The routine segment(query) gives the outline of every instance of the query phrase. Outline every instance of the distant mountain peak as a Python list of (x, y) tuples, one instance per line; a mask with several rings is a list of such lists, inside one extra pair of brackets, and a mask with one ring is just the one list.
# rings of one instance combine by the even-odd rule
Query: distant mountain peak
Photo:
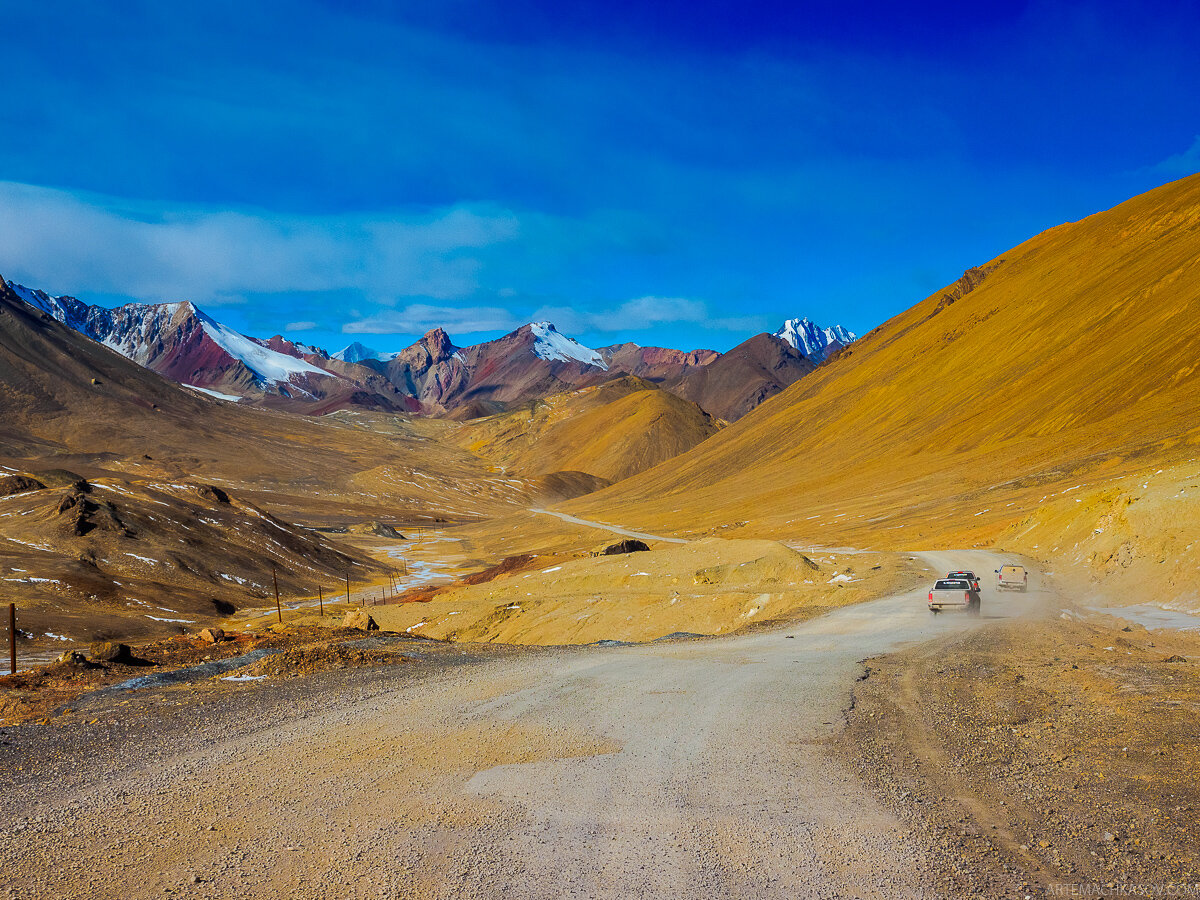
[(857, 340), (857, 335), (838, 324), (825, 329), (805, 317), (786, 320), (781, 328), (772, 335), (784, 341), (815, 362), (821, 362), (837, 350)]
[(531, 323), (526, 327), (534, 338), (533, 354), (541, 359), (549, 361), (575, 361), (607, 371), (608, 366), (599, 352), (583, 345), (571, 338), (561, 334), (552, 323), (546, 321)]
[(360, 363), (365, 361), (376, 360), (384, 362), (390, 361), (398, 356), (399, 352), (381, 352), (368, 347), (357, 341), (355, 341), (336, 353), (332, 354), (332, 358), (349, 363)]
[(427, 331), (420, 339), (420, 343), (426, 346), (436, 359), (449, 356), (456, 352), (459, 348), (455, 346), (447, 332), (441, 326)]

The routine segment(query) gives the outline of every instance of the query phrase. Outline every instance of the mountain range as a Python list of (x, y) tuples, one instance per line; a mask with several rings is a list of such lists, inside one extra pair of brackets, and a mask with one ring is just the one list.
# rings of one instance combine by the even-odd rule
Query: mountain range
[(823, 329), (806, 319), (790, 319), (773, 335), (756, 335), (724, 354), (704, 349), (687, 352), (627, 343), (592, 349), (561, 333), (549, 322), (530, 323), (496, 340), (458, 348), (443, 329), (433, 329), (404, 350), (382, 353), (356, 342), (334, 354), (278, 336), (265, 340), (248, 337), (220, 323), (190, 302), (102, 307), (8, 282), (16, 296), (72, 329), (173, 380), (221, 399), (314, 414), (347, 408), (446, 414), (462, 420), (499, 412), (534, 399), (628, 375), (646, 379), (730, 422), (796, 381), (856, 337), (841, 326)]
[[(439, 328), (397, 353), (343, 352), (344, 360), (278, 336), (262, 342), (234, 333), (188, 303), (99, 309), (0, 281), (0, 479), (9, 478), (0, 561), (21, 576), (7, 585), (46, 625), (78, 613), (78, 633), (100, 634), (114, 616), (146, 619), (137, 601), (188, 596), (184, 611), (212, 609), (212, 596), (229, 594), (226, 576), (248, 579), (244, 601), (262, 600), (272, 560), (290, 568), (286, 589), (299, 592), (345, 573), (320, 529), (457, 523), (473, 560), (587, 545), (598, 538), (584, 525), (558, 526), (532, 508), (566, 500), (554, 512), (674, 537), (769, 537), (795, 544), (899, 550), (933, 546), (988, 546), (1046, 561), (1065, 577), (1122, 578), (1131, 591), (1153, 584), (1184, 609), (1198, 608), (1194, 576), (1200, 565), (1198, 480), (1200, 347), (1200, 174), (1162, 187), (1104, 212), (1050, 229), (982, 264), (848, 346), (836, 331), (789, 323), (782, 328), (821, 363), (776, 334), (757, 334), (726, 354), (621, 345), (591, 349), (539, 321), (487, 342), (460, 348)], [(266, 407), (290, 404), (305, 413), (337, 402), (350, 407), (319, 418)], [(438, 416), (389, 415), (387, 404)], [(226, 403), (205, 393), (258, 397)]]

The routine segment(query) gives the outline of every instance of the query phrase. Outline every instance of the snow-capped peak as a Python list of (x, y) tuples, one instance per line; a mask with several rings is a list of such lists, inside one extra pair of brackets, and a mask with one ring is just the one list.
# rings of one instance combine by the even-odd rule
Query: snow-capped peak
[(392, 360), (399, 356), (399, 352), (379, 352), (356, 341), (350, 344), (342, 350), (333, 354), (333, 358), (350, 363), (357, 363), (369, 360), (375, 360), (385, 362)]
[(231, 356), (245, 364), (262, 382), (289, 383), (294, 375), (314, 374), (320, 376), (329, 376), (328, 372), (305, 361), (263, 346), (218, 322), (196, 308), (195, 313), (208, 337)]
[(530, 325), (530, 331), (536, 337), (532, 351), (534, 355), (543, 360), (576, 361), (605, 370), (609, 369), (600, 353), (581, 344), (557, 331), (554, 325), (548, 322), (537, 322)]
[(783, 340), (806, 356), (817, 362), (822, 361), (838, 349), (851, 343), (857, 339), (856, 335), (838, 324), (829, 328), (822, 328), (807, 318), (796, 318), (787, 320), (774, 336)]
[(32, 307), (48, 314), (65, 325), (79, 331), (86, 320), (87, 305), (69, 296), (52, 297), (44, 291), (30, 288), (12, 281), (6, 281), (8, 287), (21, 299)]

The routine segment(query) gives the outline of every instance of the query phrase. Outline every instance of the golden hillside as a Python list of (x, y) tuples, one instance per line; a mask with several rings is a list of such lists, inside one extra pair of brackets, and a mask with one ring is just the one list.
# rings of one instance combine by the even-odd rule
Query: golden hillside
[(460, 445), (505, 469), (530, 476), (569, 471), (583, 472), (613, 482), (645, 470), (685, 452), (717, 432), (717, 422), (697, 406), (637, 377), (629, 376), (584, 389), (557, 394), (512, 411), (472, 422), (455, 436)]
[(721, 529), (884, 547), (943, 541), (990, 541), (1052, 494), (1194, 457), (1200, 430), (1200, 174), (1156, 189), (1103, 213), (1041, 233), (887, 322), (827, 364), (687, 455), (566, 507), (569, 511), (635, 527), (696, 533)]

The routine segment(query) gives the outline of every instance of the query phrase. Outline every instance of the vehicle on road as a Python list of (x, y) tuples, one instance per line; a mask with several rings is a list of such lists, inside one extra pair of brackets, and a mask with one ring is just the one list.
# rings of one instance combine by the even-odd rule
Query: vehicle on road
[(996, 570), (997, 578), (997, 588), (1008, 590), (1014, 589), (1023, 592), (1027, 592), (1028, 582), (1028, 574), (1024, 566), (1007, 564)]
[(963, 578), (968, 580), (973, 584), (973, 588), (977, 593), (980, 589), (980, 581), (974, 572), (964, 570), (949, 572), (946, 576), (947, 579), (958, 578)]
[(980, 609), (980, 595), (973, 581), (965, 577), (938, 579), (928, 593), (928, 604), (930, 612), (934, 614), (950, 609), (965, 610), (968, 614), (977, 615)]

